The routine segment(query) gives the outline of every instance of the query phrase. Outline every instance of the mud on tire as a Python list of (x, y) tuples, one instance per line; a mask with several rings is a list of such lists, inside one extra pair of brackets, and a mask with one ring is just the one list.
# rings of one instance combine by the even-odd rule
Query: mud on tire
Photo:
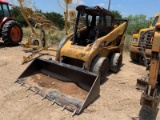
[(2, 30), (2, 39), (6, 45), (18, 45), (18, 43), (22, 41), (23, 33), (22, 29), (19, 23), (13, 20), (10, 20), (8, 21), (3, 25)]
[(106, 78), (109, 68), (109, 62), (108, 58), (104, 57), (100, 57), (98, 56), (94, 58), (91, 65), (90, 70), (92, 72), (96, 73), (100, 75), (100, 82), (101, 82)]
[(122, 54), (120, 53), (113, 53), (112, 57), (111, 55), (110, 64), (110, 71), (117, 73), (119, 71), (122, 64)]

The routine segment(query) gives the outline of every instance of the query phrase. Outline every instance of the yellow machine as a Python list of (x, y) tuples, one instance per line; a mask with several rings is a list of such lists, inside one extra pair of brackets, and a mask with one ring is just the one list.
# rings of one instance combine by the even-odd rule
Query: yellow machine
[[(142, 53), (141, 55), (140, 46), (140, 42), (141, 38), (140, 38), (143, 33), (149, 30), (153, 30), (154, 29), (159, 17), (160, 17), (160, 14), (157, 14), (154, 19), (152, 23), (150, 24), (149, 28), (145, 28), (140, 30), (139, 33), (135, 34), (133, 34), (133, 39), (131, 43), (130, 50), (130, 57), (133, 62), (138, 62), (142, 64), (143, 62), (144, 64), (144, 59)], [(148, 40), (147, 43), (148, 43), (144, 52), (149, 59), (151, 55), (151, 44), (150, 40), (152, 35), (152, 32), (148, 32), (146, 35)]]
[[(120, 24), (119, 26), (114, 28), (113, 22), (114, 18), (114, 15), (108, 11), (101, 9), (103, 13), (102, 17), (100, 14), (102, 13), (97, 13), (98, 8), (94, 10), (94, 8), (87, 11), (87, 7), (82, 6), (78, 6), (80, 7), (77, 7), (78, 14), (74, 33), (72, 36), (67, 37), (62, 41), (61, 42), (59, 47), (57, 51), (56, 61), (62, 62), (68, 64), (80, 67), (86, 70), (98, 73), (102, 73), (101, 75), (102, 79), (104, 79), (106, 75), (105, 76), (106, 73), (109, 69), (114, 72), (118, 72), (120, 68), (122, 61), (122, 52), (124, 41), (124, 33), (126, 29), (127, 25), (127, 21), (124, 21), (122, 24), (118, 23), (116, 24)], [(85, 18), (86, 20), (86, 27), (79, 29), (78, 28), (79, 21)], [(96, 19), (97, 16), (100, 16), (100, 19)], [(81, 12), (84, 10), (86, 12)]]
[(152, 109), (157, 109), (160, 101), (160, 91), (159, 87), (160, 83), (160, 69), (159, 65), (160, 59), (159, 52), (160, 54), (160, 18), (159, 18), (154, 30), (154, 32), (152, 40), (151, 57), (151, 59), (149, 67), (149, 74), (144, 77), (141, 77), (143, 78), (137, 80), (137, 84), (145, 85), (144, 86), (144, 90), (141, 97), (140, 103), (142, 106), (146, 106)]
[[(81, 114), (82, 110), (99, 97), (100, 87), (100, 82), (106, 78), (108, 70), (115, 72), (119, 72), (122, 62), (122, 53), (125, 36), (124, 34), (128, 24), (128, 20), (115, 19), (113, 13), (105, 9), (98, 6), (94, 7), (90, 7), (81, 5), (76, 8), (77, 12), (77, 16), (75, 25), (74, 32), (68, 35), (64, 36), (59, 45), (56, 55), (55, 61), (49, 59), (49, 60), (44, 59), (40, 58), (35, 59), (30, 65), (20, 76), (16, 81), (22, 85), (26, 86), (33, 91), (48, 99), (52, 101), (53, 105), (55, 103), (70, 111), (74, 114)], [(83, 19), (85, 22), (83, 27), (79, 27)]]

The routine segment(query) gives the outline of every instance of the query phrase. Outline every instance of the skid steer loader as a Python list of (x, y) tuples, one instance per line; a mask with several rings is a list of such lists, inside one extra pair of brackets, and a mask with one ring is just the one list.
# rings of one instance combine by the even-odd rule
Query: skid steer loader
[[(94, 7), (90, 7), (81, 5), (76, 7), (77, 15), (74, 32), (73, 33), (63, 37), (59, 45), (56, 55), (55, 61), (49, 59), (49, 60), (44, 59), (40, 58), (35, 59), (25, 71), (19, 77), (16, 82), (20, 83), (20, 84), (25, 86), (46, 98), (68, 110), (73, 112), (73, 114), (80, 114), (84, 108), (85, 108), (95, 100), (99, 97), (100, 88), (100, 84), (106, 77), (108, 70), (115, 72), (119, 72), (122, 62), (122, 52), (125, 35), (124, 34), (127, 27), (128, 20), (115, 19), (113, 13), (105, 9), (98, 6)], [(79, 27), (81, 19), (85, 20), (83, 27)]]

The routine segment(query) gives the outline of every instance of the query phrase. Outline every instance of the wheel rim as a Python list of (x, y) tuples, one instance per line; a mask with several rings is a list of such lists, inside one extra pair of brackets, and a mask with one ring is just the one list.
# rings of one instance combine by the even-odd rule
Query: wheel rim
[(12, 28), (10, 34), (11, 38), (14, 42), (18, 42), (21, 36), (21, 31), (19, 27), (17, 26), (16, 26)]

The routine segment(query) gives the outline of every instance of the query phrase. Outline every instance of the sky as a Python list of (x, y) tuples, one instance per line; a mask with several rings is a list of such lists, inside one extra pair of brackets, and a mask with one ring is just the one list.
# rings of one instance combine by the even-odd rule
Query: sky
[[(129, 15), (143, 14), (147, 16), (147, 18), (154, 17), (159, 11), (160, 13), (160, 6), (159, 8), (160, 2), (160, 0), (111, 0), (111, 5), (110, 9), (119, 11), (122, 16), (125, 17)], [(63, 14), (63, 11), (62, 6), (65, 7), (64, 0), (60, 0), (59, 1), (61, 1), (61, 5), (59, 4), (58, 0), (27, 0), (34, 3), (37, 9), (41, 9), (44, 12), (51, 12), (53, 11), (58, 13)], [(73, 4), (82, 4), (89, 6), (94, 6), (98, 5), (102, 6), (107, 9), (108, 7), (108, 1), (110, 0), (78, 0), (79, 2), (77, 3), (77, 0), (73, 0), (72, 0)], [(17, 1), (15, 0), (7, 0), (10, 1)], [(71, 9), (74, 7), (72, 6), (69, 8)]]

